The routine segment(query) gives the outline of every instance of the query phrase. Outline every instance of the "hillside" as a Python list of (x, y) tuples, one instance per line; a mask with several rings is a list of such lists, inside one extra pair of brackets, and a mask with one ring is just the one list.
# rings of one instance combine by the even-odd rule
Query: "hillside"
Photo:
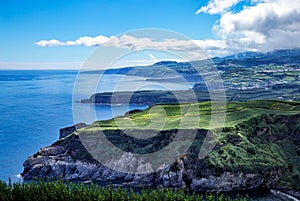
[[(221, 106), (211, 110), (211, 103), (207, 102), (178, 105), (158, 105), (144, 111), (131, 112), (126, 115), (109, 120), (95, 122), (91, 125), (80, 129), (59, 140), (49, 147), (43, 148), (24, 162), (24, 170), (22, 174), (25, 179), (57, 177), (61, 176), (70, 179), (95, 179), (108, 181), (117, 179), (124, 185), (148, 185), (183, 188), (189, 187), (193, 190), (200, 191), (223, 191), (246, 190), (264, 187), (279, 189), (286, 191), (299, 191), (300, 171), (300, 103), (273, 101), (253, 101), (251, 102), (230, 102), (225, 109)], [(162, 166), (158, 169), (139, 159), (136, 154), (154, 153), (169, 146), (180, 133), (188, 136), (195, 131), (195, 135), (191, 146), (182, 154), (178, 155), (176, 160), (169, 165)], [(99, 154), (106, 159), (106, 164), (115, 164), (115, 167), (130, 167), (132, 171), (151, 168), (156, 172), (147, 174), (130, 174), (112, 170), (104, 166), (89, 154)], [(198, 157), (206, 135), (215, 137), (215, 145), (205, 158)], [(127, 153), (122, 155), (116, 154), (112, 155), (110, 150), (103, 149), (105, 145), (103, 141), (99, 140), (100, 130), (112, 144)], [(218, 119), (226, 112), (225, 126), (215, 123), (209, 126), (209, 122), (212, 116)], [(158, 157), (150, 160), (159, 163), (168, 162), (166, 158)], [(165, 123), (161, 128), (162, 116), (162, 110), (165, 111)], [(144, 139), (151, 131), (156, 131), (157, 135)], [(130, 118), (137, 128), (133, 129), (129, 122)], [(184, 123), (180, 126), (181, 116), (185, 117)], [(140, 138), (134, 138), (126, 133), (129, 132)], [(181, 147), (175, 146), (175, 151), (182, 151)], [(88, 153), (82, 142), (91, 149)]]

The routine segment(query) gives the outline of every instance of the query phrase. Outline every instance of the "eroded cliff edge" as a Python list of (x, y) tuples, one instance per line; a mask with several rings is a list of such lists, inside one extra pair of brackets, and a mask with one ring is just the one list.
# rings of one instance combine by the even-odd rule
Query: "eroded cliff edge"
[[(300, 173), (300, 123), (299, 104), (265, 102), (264, 108), (272, 107), (273, 113), (263, 113), (252, 116), (233, 125), (229, 123), (225, 128), (209, 130), (197, 128), (197, 134), (190, 148), (182, 155), (178, 156), (177, 160), (172, 165), (162, 165), (160, 169), (150, 174), (129, 174), (115, 171), (106, 167), (93, 158), (83, 145), (81, 141), (82, 137), (89, 139), (90, 143), (97, 143), (98, 122), (86, 127), (79, 129), (59, 140), (50, 146), (42, 149), (25, 161), (22, 175), (24, 179), (45, 178), (57, 178), (62, 177), (66, 179), (94, 179), (107, 181), (116, 179), (124, 185), (160, 186), (164, 187), (189, 188), (196, 191), (224, 191), (247, 190), (263, 187), (273, 188), (288, 191), (299, 191)], [(152, 169), (151, 165), (135, 159), (132, 153), (151, 153), (166, 147), (174, 138), (179, 129), (169, 129), (160, 131), (157, 136), (147, 139), (136, 139), (125, 134), (127, 132), (108, 127), (102, 131), (110, 142), (127, 153), (120, 155), (112, 155), (109, 162), (117, 167), (128, 166), (138, 169)], [(216, 145), (209, 155), (202, 159), (197, 158), (206, 134), (220, 132)], [(182, 132), (190, 133), (192, 129), (183, 129)], [(287, 110), (286, 115), (282, 111), (278, 113), (278, 110)], [(227, 118), (233, 118), (230, 113)], [(148, 132), (146, 129), (138, 132)], [(102, 152), (103, 156), (109, 153)]]

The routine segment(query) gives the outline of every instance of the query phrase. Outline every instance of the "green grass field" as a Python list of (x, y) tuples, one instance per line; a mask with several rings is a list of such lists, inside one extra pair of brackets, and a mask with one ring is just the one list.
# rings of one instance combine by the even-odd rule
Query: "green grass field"
[(94, 131), (99, 129), (103, 130), (128, 129), (152, 129), (156, 130), (183, 129), (188, 129), (201, 128), (210, 130), (222, 127), (230, 127), (259, 115), (264, 114), (292, 115), (300, 113), (300, 103), (272, 101), (253, 101), (249, 102), (227, 102), (227, 104), (206, 102), (183, 104), (163, 104), (157, 105), (143, 111), (135, 113), (125, 116), (121, 116), (114, 119), (94, 122), (90, 127), (81, 130), (87, 130)]

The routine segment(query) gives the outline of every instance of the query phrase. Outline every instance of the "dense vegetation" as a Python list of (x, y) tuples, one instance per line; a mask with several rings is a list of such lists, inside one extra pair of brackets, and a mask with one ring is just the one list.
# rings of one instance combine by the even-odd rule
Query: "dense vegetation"
[(0, 181), (0, 201), (46, 201), (44, 200), (59, 201), (63, 200), (66, 201), (116, 201), (174, 201), (172, 200), (181, 201), (199, 201), (203, 200), (208, 201), (246, 201), (250, 198), (237, 196), (234, 198), (220, 194), (207, 194), (203, 195), (197, 194), (191, 194), (187, 192), (168, 189), (146, 189), (139, 193), (123, 188), (113, 188), (112, 186), (102, 187), (93, 184), (89, 185), (70, 183), (65, 183), (61, 180), (57, 181), (51, 181), (47, 182), (40, 180), (29, 183), (7, 183)]
[[(221, 106), (212, 111), (210, 102), (206, 102), (186, 104), (162, 104), (143, 111), (132, 112), (114, 119), (96, 122), (89, 126), (78, 130), (72, 134), (56, 142), (54, 145), (60, 145), (77, 152), (72, 154), (73, 160), (92, 161), (92, 158), (76, 138), (80, 136), (91, 142), (95, 142), (98, 131), (102, 130), (106, 136), (114, 145), (127, 152), (140, 153), (148, 153), (160, 150), (169, 144), (172, 137), (179, 129), (184, 129), (186, 133), (193, 129), (197, 129), (197, 133), (193, 143), (187, 153), (187, 158), (183, 159), (186, 168), (192, 169), (200, 178), (209, 175), (217, 175), (227, 171), (231, 172), (258, 173), (267, 172), (281, 176), (278, 185), (299, 191), (300, 170), (300, 103), (295, 102), (275, 101), (253, 101), (249, 102), (229, 102), (225, 108)], [(216, 135), (217, 142), (213, 151), (203, 160), (198, 160), (198, 155), (207, 131), (208, 130)], [(139, 133), (143, 134), (159, 128), (161, 129), (156, 136), (148, 139), (135, 139), (124, 132), (127, 128), (138, 135)], [(217, 123), (209, 124), (212, 115), (221, 116), (226, 112), (226, 120), (224, 126)], [(182, 116), (186, 117), (185, 124), (180, 124)], [(165, 121), (164, 127), (160, 128), (162, 117)], [(199, 121), (195, 123), (195, 118), (200, 115)], [(134, 125), (138, 129), (132, 129)], [(103, 156), (106, 152), (101, 152)]]

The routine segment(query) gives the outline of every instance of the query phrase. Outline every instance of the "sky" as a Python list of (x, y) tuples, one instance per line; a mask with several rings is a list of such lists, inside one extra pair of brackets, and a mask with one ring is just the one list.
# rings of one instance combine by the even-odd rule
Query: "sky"
[[(194, 53), (190, 43), (197, 44), (208, 56), (224, 56), (246, 51), (255, 51), (264, 52), (276, 49), (300, 48), (300, 0), (165, 0), (161, 1), (157, 0), (75, 0), (71, 1), (59, 0), (0, 0), (0, 69), (77, 69), (96, 48), (102, 47), (124, 48), (138, 50), (145, 48), (156, 48), (160, 50), (179, 50)], [(157, 41), (151, 37), (144, 39), (126, 34), (132, 30), (139, 30), (149, 28), (154, 28), (173, 31), (186, 36), (188, 40), (167, 38), (161, 41)], [(138, 55), (141, 61), (153, 62), (159, 60), (160, 54), (153, 54), (148, 52), (144, 55)], [(193, 60), (200, 59), (194, 54)]]

